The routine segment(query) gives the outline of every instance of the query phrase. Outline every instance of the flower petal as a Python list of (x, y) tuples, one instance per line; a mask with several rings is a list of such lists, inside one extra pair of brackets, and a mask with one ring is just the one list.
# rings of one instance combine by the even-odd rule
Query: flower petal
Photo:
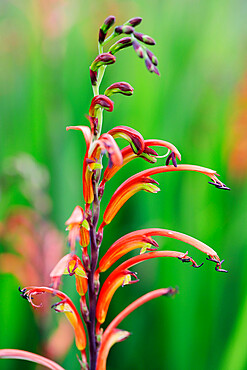
[[(26, 287), (21, 290), (21, 296), (26, 299), (35, 307), (40, 307), (36, 305), (32, 302), (33, 296), (44, 293), (49, 293), (61, 299), (64, 305), (62, 305), (58, 308), (63, 312), (64, 312), (67, 318), (73, 327), (74, 329), (76, 345), (79, 350), (82, 351), (86, 348), (86, 335), (82, 321), (80, 316), (75, 306), (69, 297), (64, 293), (58, 290), (52, 288), (46, 287), (36, 287), (32, 286), (30, 287)], [(60, 302), (54, 305), (59, 307)]]
[[(103, 227), (107, 224), (109, 224), (123, 204), (134, 194), (139, 190), (132, 192), (132, 190), (136, 185), (141, 183), (147, 176), (168, 172), (185, 171), (190, 171), (202, 173), (210, 177), (215, 185), (219, 188), (227, 188), (216, 176), (217, 175), (216, 171), (204, 167), (193, 165), (177, 165), (177, 167), (171, 166), (164, 166), (156, 167), (142, 171), (136, 174), (129, 178), (120, 186), (118, 188), (113, 195), (105, 211), (103, 218), (103, 222), (100, 227), (100, 232), (102, 232)], [(121, 197), (125, 196), (125, 198)]]
[(127, 140), (131, 146), (132, 149), (135, 154), (139, 155), (143, 152), (145, 148), (145, 144), (144, 140), (142, 136), (139, 132), (132, 128), (127, 126), (117, 126), (107, 132), (115, 138), (123, 138)]
[(39, 364), (53, 370), (66, 370), (60, 366), (60, 365), (49, 359), (45, 357), (26, 351), (15, 349), (0, 349), (0, 358), (11, 359), (18, 359), (25, 360)]
[(135, 154), (130, 146), (125, 147), (121, 150), (123, 159), (123, 164), (120, 166), (114, 166), (111, 168), (107, 167), (104, 173), (104, 174), (100, 187), (104, 187), (105, 183), (111, 179), (124, 165), (128, 163), (132, 160), (136, 158), (140, 157), (149, 162), (150, 163), (154, 163), (158, 160), (156, 159), (157, 153), (155, 152), (151, 154), (153, 155), (148, 155), (151, 150), (150, 146), (155, 146), (164, 147), (170, 150), (174, 153), (176, 158), (181, 161), (181, 155), (177, 148), (172, 144), (166, 141), (160, 140), (145, 140), (145, 148), (143, 152), (139, 155)]
[(103, 334), (101, 343), (98, 355), (97, 362), (96, 370), (105, 370), (105, 366), (107, 357), (109, 350), (109, 346), (111, 342), (111, 338), (116, 328), (122, 321), (125, 318), (132, 312), (145, 303), (155, 298), (166, 295), (174, 295), (176, 292), (176, 290), (172, 288), (166, 288), (162, 289), (158, 289), (154, 291), (148, 293), (137, 299), (124, 309), (121, 313), (117, 315), (107, 328)]

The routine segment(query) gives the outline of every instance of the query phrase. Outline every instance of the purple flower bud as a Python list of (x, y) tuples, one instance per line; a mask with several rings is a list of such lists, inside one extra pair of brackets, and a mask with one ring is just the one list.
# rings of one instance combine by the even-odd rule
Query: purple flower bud
[(128, 47), (132, 45), (132, 41), (130, 37), (127, 37), (123, 38), (118, 41), (114, 44), (113, 44), (109, 50), (109, 53), (114, 54), (120, 50), (124, 48)]
[(158, 61), (157, 58), (150, 50), (146, 49), (147, 54), (152, 63), (156, 66), (158, 65)]
[(146, 58), (145, 61), (146, 68), (151, 72), (153, 72), (154, 68), (154, 67), (152, 63), (149, 58)]
[(112, 54), (108, 53), (103, 53), (99, 55), (98, 55), (92, 63), (90, 67), (91, 70), (93, 71), (97, 71), (100, 66), (105, 65), (111, 64), (115, 63), (116, 59)]
[(97, 71), (92, 71), (91, 68), (89, 68), (90, 72), (90, 77), (92, 85), (96, 85), (97, 81)]
[(138, 57), (143, 58), (144, 55), (143, 50), (140, 44), (135, 40), (133, 40), (132, 44), (135, 51), (137, 53)]
[(119, 35), (120, 34), (124, 33), (125, 34), (132, 34), (134, 31), (133, 27), (127, 25), (123, 25), (121, 26), (117, 26), (115, 29), (115, 33)]
[(105, 39), (107, 32), (112, 26), (115, 22), (115, 18), (114, 16), (110, 16), (105, 19), (105, 20), (99, 31), (99, 43), (102, 43)]
[(154, 45), (156, 44), (155, 40), (150, 37), (150, 36), (135, 32), (134, 35), (138, 40), (146, 44), (150, 45)]
[(134, 17), (136, 18), (132, 18), (126, 22), (126, 24), (131, 26), (134, 27), (138, 26), (142, 21), (142, 18), (138, 17)]

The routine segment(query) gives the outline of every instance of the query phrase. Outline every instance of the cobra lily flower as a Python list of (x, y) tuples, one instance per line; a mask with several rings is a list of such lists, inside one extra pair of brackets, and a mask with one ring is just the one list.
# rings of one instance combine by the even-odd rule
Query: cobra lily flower
[[(139, 281), (134, 273), (128, 270), (132, 266), (149, 259), (161, 257), (174, 257), (179, 259), (185, 262), (192, 262), (193, 267), (199, 267), (194, 260), (185, 253), (174, 251), (162, 251), (160, 252), (153, 252), (145, 254), (140, 255), (132, 258), (126, 261), (116, 268), (108, 277), (105, 281), (100, 291), (100, 292), (96, 308), (96, 317), (99, 324), (104, 323), (108, 310), (111, 300), (115, 292), (122, 284), (125, 285)], [(128, 276), (127, 284), (123, 284), (125, 276)], [(131, 273), (137, 280), (130, 281)]]
[(99, 161), (101, 154), (108, 153), (109, 157), (109, 167), (116, 165), (118, 166), (122, 164), (122, 156), (121, 152), (112, 136), (108, 134), (102, 134), (98, 140), (95, 140), (92, 144), (92, 136), (89, 127), (85, 126), (70, 126), (65, 129), (68, 130), (72, 129), (81, 131), (83, 133), (86, 143), (87, 148), (83, 163), (83, 193), (84, 199), (86, 203), (86, 213), (89, 208), (89, 206), (92, 202), (94, 198), (94, 193), (92, 181), (93, 171), (102, 168), (101, 164)]
[(110, 168), (109, 166), (105, 169), (103, 178), (100, 184), (100, 188), (104, 188), (106, 182), (110, 180), (124, 165), (128, 163), (132, 160), (139, 157), (151, 163), (155, 163), (157, 161), (156, 156), (159, 156), (158, 155), (155, 151), (150, 148), (150, 146), (155, 146), (164, 147), (171, 151), (178, 160), (181, 160), (181, 155), (177, 148), (172, 144), (166, 141), (160, 140), (144, 140), (145, 146), (145, 148), (141, 154), (137, 155), (137, 154), (133, 152), (132, 148), (129, 146), (126, 147), (121, 150), (122, 155), (123, 159), (123, 164), (120, 166), (113, 166)]
[[(108, 326), (103, 334), (101, 343), (98, 355), (97, 365), (96, 370), (106, 370), (106, 362), (109, 351), (111, 346), (117, 342), (113, 340), (115, 331), (117, 327), (122, 321), (124, 319), (132, 312), (145, 303), (149, 301), (158, 297), (167, 295), (169, 296), (174, 295), (177, 291), (172, 288), (165, 288), (161, 289), (158, 289), (154, 291), (148, 293), (139, 298), (133, 302), (128, 306), (119, 314), (115, 317), (113, 321)], [(123, 333), (124, 339), (128, 338), (126, 337)]]
[(69, 297), (64, 293), (58, 290), (52, 288), (44, 287), (26, 287), (20, 290), (22, 297), (26, 299), (30, 302), (33, 307), (39, 307), (42, 305), (36, 305), (33, 301), (33, 296), (45, 293), (49, 293), (61, 299), (61, 302), (55, 303), (52, 307), (58, 312), (63, 312), (74, 329), (76, 346), (82, 352), (85, 358), (86, 336), (83, 324), (80, 316), (75, 306)]
[(206, 254), (209, 258), (217, 260), (220, 264), (220, 260), (217, 254), (214, 250), (204, 243), (192, 237), (182, 233), (165, 229), (152, 228), (150, 229), (146, 229), (135, 231), (125, 235), (121, 238), (116, 241), (108, 250), (102, 258), (99, 263), (98, 272), (104, 272), (109, 268), (119, 259), (130, 251), (137, 248), (141, 248), (141, 254), (145, 253), (146, 250), (150, 251), (152, 249), (148, 247), (151, 244), (157, 247), (159, 246), (150, 236), (162, 236), (179, 240), (191, 245)]
[(59, 261), (50, 274), (50, 275), (54, 289), (57, 289), (60, 283), (61, 277), (61, 276), (65, 274), (69, 274), (70, 276), (75, 275), (76, 281), (76, 289), (79, 295), (84, 296), (87, 291), (88, 285), (87, 280), (88, 278), (86, 272), (82, 263), (80, 259), (77, 255), (73, 254), (67, 254)]
[(26, 351), (15, 349), (0, 349), (0, 358), (11, 359), (18, 359), (25, 360), (39, 364), (48, 368), (52, 370), (66, 370), (60, 366), (60, 365), (49, 359), (45, 357)]
[(102, 224), (100, 225), (99, 232), (102, 233), (103, 227), (111, 222), (114, 217), (119, 210), (128, 199), (138, 191), (143, 190), (150, 192), (156, 192), (160, 190), (157, 186), (155, 189), (148, 187), (149, 183), (151, 180), (148, 176), (152, 175), (166, 172), (181, 171), (190, 171), (202, 173), (208, 176), (213, 181), (209, 184), (214, 184), (217, 188), (222, 189), (230, 190), (226, 185), (221, 182), (216, 176), (217, 175), (216, 171), (206, 168), (200, 166), (192, 165), (178, 165), (177, 167), (171, 166), (162, 166), (149, 169), (138, 173), (134, 175), (128, 179), (116, 190), (111, 199), (104, 213), (103, 220)]
[(72, 251), (76, 250), (75, 249), (75, 244), (77, 240), (79, 241), (80, 245), (84, 248), (86, 253), (86, 247), (88, 246), (89, 242), (89, 226), (88, 222), (85, 217), (85, 214), (81, 206), (76, 206), (68, 220), (64, 223), (67, 225), (66, 231), (67, 229), (69, 232), (68, 241)]

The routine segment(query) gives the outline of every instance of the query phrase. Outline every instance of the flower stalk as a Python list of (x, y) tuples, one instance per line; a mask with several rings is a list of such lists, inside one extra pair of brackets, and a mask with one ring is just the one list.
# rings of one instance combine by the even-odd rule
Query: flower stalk
[[(142, 21), (140, 17), (132, 18), (123, 24), (115, 27), (113, 32), (108, 36), (108, 32), (115, 23), (115, 16), (108, 16), (99, 29), (98, 54), (91, 63), (89, 71), (93, 93), (87, 118), (91, 126), (67, 126), (67, 130), (82, 131), (86, 144), (86, 149), (82, 169), (82, 180), (84, 204), (76, 206), (66, 222), (69, 251), (55, 266), (50, 274), (51, 280), (51, 287), (27, 287), (20, 290), (20, 295), (31, 303), (34, 308), (41, 307), (33, 302), (34, 296), (48, 292), (61, 300), (52, 306), (55, 311), (64, 313), (73, 327), (76, 345), (81, 354), (80, 364), (82, 369), (105, 370), (108, 353), (112, 345), (129, 337), (129, 332), (117, 328), (120, 322), (135, 309), (152, 299), (164, 295), (172, 295), (177, 291), (171, 288), (158, 289), (139, 298), (122, 311), (105, 330), (103, 326), (114, 293), (122, 286), (140, 282), (136, 274), (128, 269), (141, 262), (160, 257), (172, 257), (184, 262), (190, 262), (194, 268), (200, 267), (188, 253), (173, 251), (156, 251), (159, 246), (153, 236), (162, 236), (179, 240), (191, 245), (207, 255), (207, 260), (214, 262), (216, 271), (226, 272), (221, 266), (223, 262), (212, 248), (192, 237), (175, 231), (154, 228), (135, 231), (123, 236), (110, 247), (99, 261), (99, 249), (103, 247), (103, 230), (113, 219), (128, 199), (140, 190), (155, 194), (160, 191), (157, 181), (150, 177), (159, 173), (189, 171), (206, 174), (210, 179), (209, 183), (220, 189), (230, 189), (218, 179), (216, 171), (195, 165), (177, 164), (181, 159), (181, 154), (173, 144), (161, 139), (145, 140), (141, 134), (133, 128), (121, 125), (112, 128), (106, 133), (102, 133), (104, 111), (113, 112), (114, 103), (111, 99), (116, 93), (131, 97), (134, 90), (128, 82), (116, 82), (109, 86), (102, 95), (100, 91), (101, 84), (106, 68), (117, 62), (118, 52), (132, 46), (135, 52), (145, 63), (147, 70), (159, 75), (157, 57), (147, 48), (155, 44), (154, 39), (144, 33), (136, 32), (136, 28)], [(101, 202), (106, 184), (123, 166), (140, 157), (152, 165), (166, 156), (165, 164), (142, 171), (125, 180), (114, 192), (103, 214), (103, 222), (98, 225), (101, 212)], [(57, 289), (64, 274), (70, 277), (75, 276), (75, 288), (79, 296), (80, 314), (68, 295)], [(60, 365), (54, 365), (47, 359), (41, 359), (39, 355), (29, 354), (15, 350), (4, 350), (0, 352), (0, 357), (8, 356), (28, 359), (54, 369), (61, 370)], [(113, 270), (100, 289), (100, 275), (129, 252), (140, 248), (140, 254), (128, 259)], [(128, 146), (122, 149), (119, 148), (116, 141), (119, 137), (127, 140)], [(166, 148), (167, 153), (161, 157), (152, 147)], [(108, 166), (104, 169), (102, 163), (103, 154), (108, 156)], [(82, 259), (77, 254), (78, 246), (82, 252)], [(114, 39), (114, 44), (108, 44)]]

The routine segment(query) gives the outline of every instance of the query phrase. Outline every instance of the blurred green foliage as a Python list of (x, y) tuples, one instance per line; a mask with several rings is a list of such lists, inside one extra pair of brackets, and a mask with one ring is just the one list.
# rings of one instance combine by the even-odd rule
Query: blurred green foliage
[[(113, 299), (108, 316), (108, 322), (130, 302), (152, 289), (177, 285), (181, 293), (173, 299), (161, 298), (149, 303), (135, 312), (121, 324), (121, 328), (131, 331), (134, 335), (112, 349), (108, 362), (108, 369), (189, 369), (228, 369), (241, 370), (247, 368), (246, 328), (247, 323), (246, 284), (246, 240), (247, 236), (246, 219), (247, 192), (246, 183), (247, 167), (241, 165), (241, 156), (231, 157), (238, 149), (239, 143), (234, 132), (238, 116), (238, 100), (243, 101), (241, 108), (246, 110), (246, 96), (241, 89), (246, 72), (247, 44), (246, 24), (247, 2), (242, 0), (217, 1), (127, 0), (68, 1), (62, 0), (2, 0), (0, 4), (1, 15), (0, 32), (1, 38), (0, 53), (1, 57), (0, 80), (1, 85), (0, 170), (4, 167), (5, 159), (26, 151), (48, 168), (51, 178), (49, 192), (53, 205), (50, 217), (61, 231), (74, 206), (82, 202), (81, 168), (85, 147), (83, 137), (77, 132), (65, 132), (66, 125), (87, 124), (84, 116), (88, 111), (92, 94), (89, 78), (88, 67), (97, 53), (97, 30), (106, 16), (114, 13), (119, 24), (134, 16), (144, 17), (139, 29), (153, 36), (158, 44), (153, 49), (159, 60), (160, 78), (146, 71), (143, 60), (138, 59), (132, 49), (119, 53), (116, 64), (107, 68), (101, 91), (115, 81), (128, 81), (135, 89), (133, 97), (116, 96), (114, 112), (104, 114), (104, 132), (116, 125), (129, 125), (140, 131), (145, 138), (158, 138), (170, 141), (182, 152), (182, 163), (197, 164), (217, 170), (223, 182), (232, 188), (231, 192), (220, 191), (207, 184), (206, 176), (190, 173), (170, 173), (157, 176), (162, 191), (156, 195), (140, 193), (130, 199), (105, 232), (101, 254), (119, 237), (127, 232), (146, 227), (162, 227), (186, 233), (199, 239), (214, 248), (225, 261), (224, 267), (230, 270), (228, 274), (216, 273), (211, 263), (206, 263), (200, 270), (195, 270), (174, 260), (164, 259), (145, 262), (137, 267), (140, 283), (118, 290)], [(2, 274), (0, 279), (1, 297), (0, 303), (1, 323), (0, 347), (24, 349), (41, 353), (39, 339), (35, 335), (35, 323), (29, 305), (17, 296), (18, 281), (10, 275)], [(103, 209), (118, 185), (129, 175), (148, 167), (142, 160), (135, 160), (115, 176), (107, 186)], [(14, 205), (28, 203), (13, 185), (8, 191), (2, 191), (0, 216), (2, 220)], [(79, 369), (74, 345), (62, 364), (68, 370)], [(174, 240), (159, 239), (160, 248), (186, 251), (188, 247)], [(2, 360), (0, 369), (34, 368), (32, 364)], [(200, 263), (206, 257), (189, 247), (190, 255)], [(240, 139), (247, 133), (246, 113), (245, 120), (241, 126)], [(69, 293), (73, 286), (66, 282), (64, 289)], [(247, 152), (247, 147), (241, 151), (242, 161)]]

